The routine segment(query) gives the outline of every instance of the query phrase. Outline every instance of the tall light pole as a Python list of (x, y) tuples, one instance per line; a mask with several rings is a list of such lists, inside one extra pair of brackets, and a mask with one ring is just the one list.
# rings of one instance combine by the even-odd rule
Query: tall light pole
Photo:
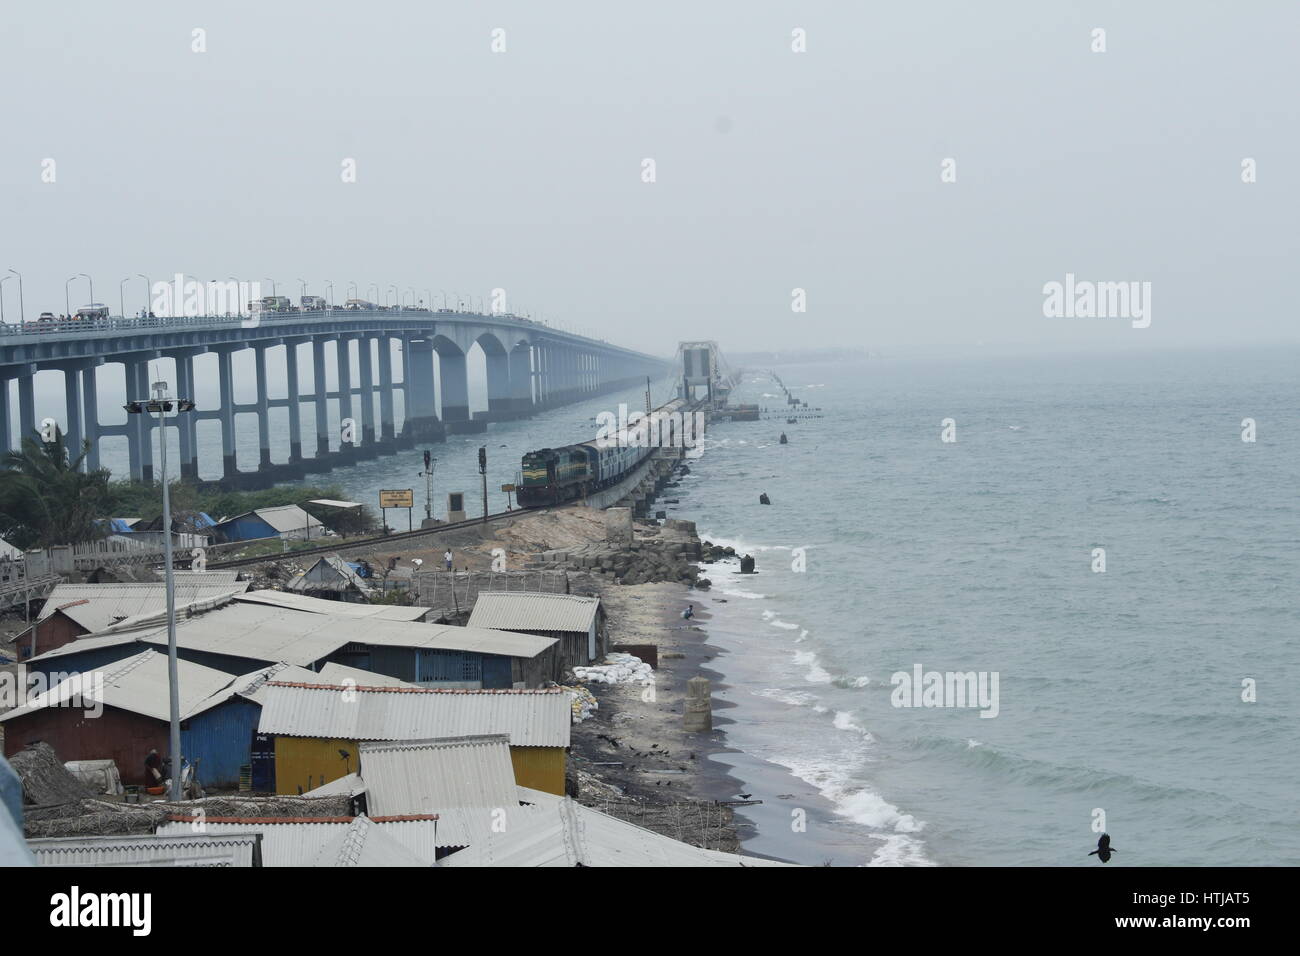
[(142, 314), (146, 316), (151, 312), (150, 303), (150, 297), (152, 294), (152, 283), (148, 276), (141, 274), (137, 274), (137, 277), (144, 279), (146, 283), (146, 290), (145, 307)]
[(78, 276), (74, 275), (73, 277), (69, 277), (65, 282), (65, 303), (66, 317), (71, 317), (70, 300), (70, 290), (69, 292), (70, 283), (75, 280)]
[(263, 277), (263, 281), (270, 282), (272, 290), (272, 297), (276, 296), (276, 281), (267, 277)]
[[(371, 289), (375, 289), (374, 295), (374, 299), (377, 300), (379, 296), (378, 294), (380, 290), (378, 284), (372, 283), (367, 287), (367, 291), (368, 297)], [(374, 303), (374, 300), (369, 300), (373, 303)]]
[(332, 281), (328, 281), (324, 283), (324, 285), (327, 291), (327, 305), (329, 309), (333, 310), (333, 285)]
[(89, 302), (91, 304), (96, 304), (93, 289), (93, 279), (88, 275), (82, 272), (78, 277), (84, 277), (88, 279), (90, 297)]
[(347, 289), (350, 293), (349, 298), (354, 299), (359, 297), (359, 289), (355, 281), (348, 281)]
[(12, 269), (8, 269), (9, 272), (18, 277), (19, 285), (20, 307), (20, 323), (25, 325), (25, 318), (23, 302), (23, 296), (22, 277), (20, 273)]
[(121, 280), (119, 284), (119, 295), (120, 317), (124, 319), (125, 318), (124, 297), (124, 287), (127, 282), (129, 282), (131, 277), (128, 277)]
[(299, 277), (297, 281), (301, 282), (300, 283), (300, 306), (301, 304), (301, 299), (306, 297), (307, 293), (307, 285), (306, 281)]
[(390, 285), (385, 293), (385, 306), (388, 306), (390, 294), (397, 298), (399, 306), (401, 305), (400, 298), (401, 300), (400, 292), (395, 285)]
[(170, 716), (171, 798), (175, 802), (183, 799), (180, 728), (179, 686), (178, 677), (171, 519), (167, 465), (167, 439), (165, 427), (167, 413), (174, 411), (177, 415), (194, 410), (194, 401), (186, 399), (172, 399), (167, 395), (168, 383), (160, 381), (153, 383), (154, 398), (142, 401), (129, 401), (124, 407), (129, 414), (158, 414), (160, 430), (165, 576), (168, 640), (168, 668)]
[(432, 312), (434, 307), (434, 297), (431, 289), (426, 289), (427, 300), (426, 310)]
[(447, 294), (445, 290), (440, 290), (442, 297), (442, 306), (445, 310), (447, 307)]

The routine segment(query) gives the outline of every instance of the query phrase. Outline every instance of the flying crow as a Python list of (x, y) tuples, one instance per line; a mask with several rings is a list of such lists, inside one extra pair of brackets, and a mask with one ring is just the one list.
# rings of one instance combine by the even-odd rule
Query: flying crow
[(1112, 853), (1117, 853), (1118, 851), (1110, 846), (1110, 838), (1107, 833), (1103, 833), (1099, 839), (1097, 849), (1087, 855), (1098, 855), (1103, 864), (1108, 862)]

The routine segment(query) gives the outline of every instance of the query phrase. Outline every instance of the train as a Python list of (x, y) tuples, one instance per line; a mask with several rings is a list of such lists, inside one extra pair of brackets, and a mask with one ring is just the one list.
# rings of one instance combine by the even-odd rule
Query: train
[[(612, 442), (605, 438), (599, 438), (580, 444), (530, 451), (523, 456), (516, 491), (518, 503), (523, 507), (558, 505), (578, 500), (616, 484), (628, 475), (660, 446), (674, 442), (681, 433), (671, 434), (671, 425), (661, 429), (658, 441), (641, 446), (635, 443)], [(651, 416), (659, 416), (661, 421), (680, 423), (691, 406), (679, 397), (655, 409)]]

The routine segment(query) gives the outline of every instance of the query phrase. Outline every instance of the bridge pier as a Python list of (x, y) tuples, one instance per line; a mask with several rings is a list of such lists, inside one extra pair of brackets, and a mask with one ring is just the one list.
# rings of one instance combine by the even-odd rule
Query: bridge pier
[(509, 410), (513, 418), (522, 418), (531, 415), (533, 410), (533, 391), (531, 357), (531, 348), (526, 344), (521, 344), (513, 349), (508, 355), (508, 370), (510, 390)]
[(510, 355), (497, 344), (490, 348), (484, 345), (487, 395), (488, 407), (486, 412), (475, 412), (474, 418), (487, 422), (507, 420), (514, 417), (514, 404), (510, 378)]
[(435, 347), (428, 338), (416, 334), (403, 337), (403, 357), (406, 407), (403, 435), (412, 442), (443, 441), (445, 437), (444, 427), (437, 414), (432, 360)]
[(394, 385), (392, 375), (392, 340), (386, 335), (379, 338), (379, 350), (378, 359), (380, 386), (380, 442), (384, 450), (395, 450), (398, 446), (395, 428), (394, 399)]
[(266, 366), (266, 357), (267, 345), (254, 346), (255, 368), (256, 408), (258, 423), (259, 455), (258, 471), (269, 472), (273, 467), (271, 460), (268, 385)]
[(375, 430), (373, 365), (374, 337), (363, 335), (357, 338), (358, 348), (358, 375), (360, 388), (361, 434), (362, 441), (358, 453), (359, 457), (370, 459), (377, 457), (379, 453)]
[(222, 480), (233, 485), (238, 482), (239, 476), (237, 465), (235, 437), (235, 420), (232, 373), (232, 348), (223, 347), (215, 350), (218, 362), (219, 400), (220, 405), (218, 417), (222, 438)]
[[(340, 461), (347, 463), (356, 459), (356, 424), (353, 418), (351, 360), (351, 337), (341, 335), (336, 337), (337, 397), (340, 434), (338, 455)], [(347, 440), (348, 433), (345, 429), (345, 423), (349, 420), (353, 420), (352, 441)]]
[(34, 370), (28, 365), (18, 380), (19, 420), (19, 444), (24, 439), (36, 439), (36, 425), (34, 391)]
[(442, 422), (447, 434), (463, 434), (485, 431), (486, 422), (472, 420), (470, 416), (466, 361), (465, 354), (453, 346), (438, 350), (438, 377)]
[[(177, 415), (176, 422), (179, 432), (178, 439), (180, 459), (179, 469), (180, 479), (186, 482), (198, 482), (197, 438), (196, 419), (193, 413)], [(184, 351), (170, 353), (175, 362), (177, 381), (175, 395), (180, 398), (194, 400), (194, 351)]]
[(286, 385), (287, 408), (288, 412), (289, 452), (288, 464), (301, 474), (303, 461), (302, 449), (298, 352), (298, 342), (290, 339), (282, 340), (285, 347)]
[(100, 453), (99, 449), (100, 427), (98, 416), (97, 383), (96, 372), (103, 359), (92, 359), (82, 369), (83, 428), (85, 437), (91, 442), (84, 467), (89, 471), (97, 470), (100, 466)]
[(316, 434), (316, 450), (310, 471), (328, 471), (331, 467), (328, 461), (330, 453), (328, 426), (327, 392), (324, 347), (324, 340), (315, 338), (312, 342), (313, 374), (314, 393), (312, 397), (315, 412)]

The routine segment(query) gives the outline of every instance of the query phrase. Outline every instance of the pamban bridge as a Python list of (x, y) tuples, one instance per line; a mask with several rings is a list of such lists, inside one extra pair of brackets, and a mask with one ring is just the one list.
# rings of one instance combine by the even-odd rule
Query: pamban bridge
[[(150, 362), (173, 358), (177, 372), (169, 390), (174, 397), (195, 397), (195, 357), (214, 353), (220, 406), (179, 415), (167, 423), (179, 430), (180, 477), (195, 482), (201, 473), (195, 427), (200, 420), (219, 421), (222, 441), (221, 484), (231, 487), (260, 487), (365, 458), (375, 457), (454, 434), (483, 431), (489, 422), (515, 418), (625, 388), (665, 374), (674, 362), (571, 333), (519, 316), (377, 306), (365, 310), (332, 308), (261, 313), (251, 316), (118, 317), (30, 322), (0, 327), (0, 447), (12, 449), (9, 382), (17, 380), (19, 435), (32, 438), (44, 420), (55, 419), (73, 449), (89, 438), (88, 467), (99, 467), (99, 438), (125, 435), (132, 479), (152, 482), (156, 419), (146, 414), (130, 415), (123, 425), (100, 424), (98, 390), (107, 375), (123, 375), (128, 400), (150, 398)], [(256, 415), (260, 454), (256, 471), (240, 471), (236, 465), (236, 415)], [(484, 357), (488, 409), (471, 413), (466, 358), (477, 343)], [(232, 357), (242, 350), (252, 350), (256, 395), (253, 403), (236, 403)], [(64, 372), (64, 399), (38, 408), (33, 376), (47, 368)], [(288, 461), (272, 462), (270, 408), (288, 407)], [(314, 455), (304, 457), (301, 416), (292, 411), (309, 402), (315, 410)], [(337, 388), (327, 389), (327, 349), (332, 341)], [(311, 362), (312, 393), (300, 390), (301, 362)], [(328, 402), (337, 401), (337, 421), (353, 425), (330, 432)], [(403, 421), (395, 420), (394, 396), (403, 391)], [(283, 383), (284, 397), (270, 398), (268, 382)], [(205, 461), (204, 474), (216, 471)], [(203, 360), (208, 375), (213, 361)]]

